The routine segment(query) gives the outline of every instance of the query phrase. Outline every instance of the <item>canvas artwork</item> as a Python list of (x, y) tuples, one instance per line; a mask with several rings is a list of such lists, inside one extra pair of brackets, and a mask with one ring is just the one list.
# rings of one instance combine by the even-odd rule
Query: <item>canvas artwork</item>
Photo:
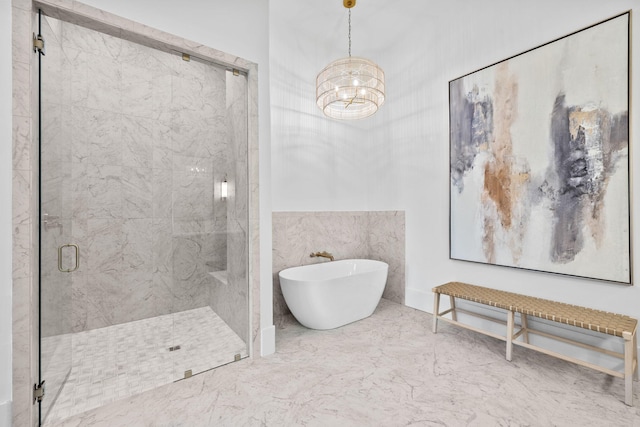
[(542, 271), (630, 284), (629, 105), (629, 12), (449, 82), (450, 110), (450, 258), (455, 259)]

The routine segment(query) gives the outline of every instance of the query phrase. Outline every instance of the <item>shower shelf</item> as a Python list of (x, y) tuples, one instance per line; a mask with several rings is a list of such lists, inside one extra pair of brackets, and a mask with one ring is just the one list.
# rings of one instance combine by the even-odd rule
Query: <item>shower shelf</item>
[(209, 272), (209, 273), (215, 280), (215, 281), (220, 283), (224, 285), (228, 285), (227, 274), (227, 270), (218, 270), (220, 271)]

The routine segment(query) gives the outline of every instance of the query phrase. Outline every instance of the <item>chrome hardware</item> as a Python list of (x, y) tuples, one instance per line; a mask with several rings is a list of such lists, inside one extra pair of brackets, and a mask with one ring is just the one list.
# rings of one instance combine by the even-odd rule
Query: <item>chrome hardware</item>
[(310, 257), (322, 257), (330, 259), (330, 261), (334, 261), (334, 257), (332, 254), (325, 251), (321, 252), (312, 253), (311, 252)]
[(37, 402), (42, 402), (43, 399), (45, 394), (45, 388), (44, 386), (45, 382), (44, 380), (38, 384), (34, 384), (33, 393), (33, 405)]
[[(79, 267), (79, 249), (78, 245), (74, 244), (65, 244), (58, 247), (58, 270), (61, 272), (68, 273), (76, 271)], [(70, 247), (74, 248), (75, 252), (75, 263), (74, 268), (70, 269), (63, 269), (62, 260), (62, 252), (65, 247)]]
[(177, 346), (173, 346), (169, 347), (169, 351), (171, 352), (176, 351), (181, 349), (181, 346), (179, 345), (175, 345)]
[(44, 51), (45, 47), (45, 43), (43, 38), (42, 35), (33, 33), (33, 51), (39, 53), (43, 56), (45, 56), (45, 52)]

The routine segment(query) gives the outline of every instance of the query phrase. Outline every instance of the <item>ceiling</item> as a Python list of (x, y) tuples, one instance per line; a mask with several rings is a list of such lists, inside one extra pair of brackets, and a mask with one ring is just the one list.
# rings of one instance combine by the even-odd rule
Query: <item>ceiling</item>
[[(419, 1), (400, 3), (387, 0), (359, 0), (352, 10), (352, 52), (353, 56), (364, 55), (391, 48), (406, 37), (406, 33), (395, 30), (399, 28), (412, 28), (423, 25), (427, 22), (437, 22), (436, 13), (431, 16), (425, 16), (423, 5)], [(293, 34), (307, 38), (325, 40), (327, 44), (335, 44), (344, 48), (345, 57), (348, 50), (348, 10), (343, 5), (341, 0), (270, 0), (271, 25), (286, 25)], [(452, 0), (448, 4), (457, 4), (459, 0)], [(423, 10), (417, 13), (418, 8)]]

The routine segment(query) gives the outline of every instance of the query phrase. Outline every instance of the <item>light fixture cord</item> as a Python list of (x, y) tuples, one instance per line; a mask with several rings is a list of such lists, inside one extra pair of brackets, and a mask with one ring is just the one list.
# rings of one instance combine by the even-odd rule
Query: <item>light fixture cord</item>
[(349, 50), (349, 57), (351, 57), (351, 9), (349, 9), (348, 12), (349, 13), (348, 18), (348, 32)]

